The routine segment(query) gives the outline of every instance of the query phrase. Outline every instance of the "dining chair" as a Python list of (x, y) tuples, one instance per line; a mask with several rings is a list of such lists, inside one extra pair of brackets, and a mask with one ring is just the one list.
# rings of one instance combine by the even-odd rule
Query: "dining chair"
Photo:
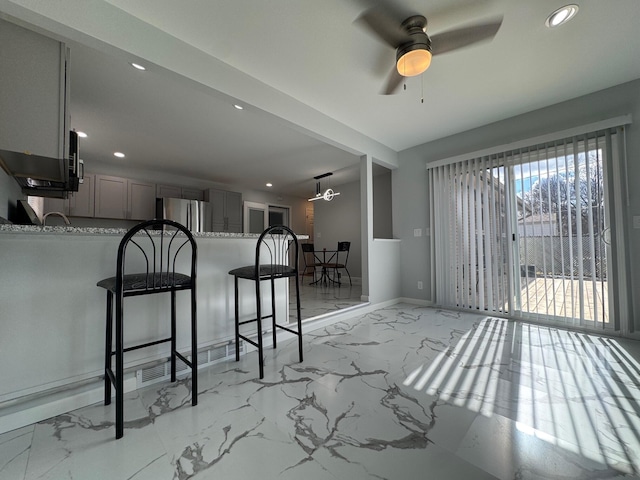
[(301, 243), (303, 258), (304, 268), (301, 276), (304, 277), (310, 268), (313, 273), (313, 281), (316, 282), (316, 268), (317, 268), (322, 266), (322, 262), (317, 256), (315, 252), (315, 248), (313, 243)]
[(334, 254), (330, 257), (329, 261), (322, 264), (323, 268), (329, 271), (334, 271), (333, 281), (339, 285), (341, 285), (340, 276), (338, 270), (343, 269), (347, 273), (351, 286), (352, 284), (352, 280), (349, 272), (347, 266), (351, 242), (345, 241), (342, 242), (338, 242), (337, 248)]

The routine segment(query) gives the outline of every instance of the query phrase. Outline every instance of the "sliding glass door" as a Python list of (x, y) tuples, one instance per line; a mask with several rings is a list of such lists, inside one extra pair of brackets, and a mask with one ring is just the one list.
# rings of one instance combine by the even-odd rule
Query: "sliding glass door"
[(545, 322), (594, 328), (616, 328), (612, 295), (616, 294), (611, 258), (612, 220), (612, 160), (615, 150), (615, 133), (604, 131), (428, 168), (431, 193), (433, 279), (433, 295), (439, 305), (499, 313)]
[(607, 196), (605, 141), (596, 139), (579, 138), (520, 153), (519, 163), (510, 168), (512, 187), (516, 200), (514, 207), (515, 258), (519, 267), (515, 282), (515, 306), (518, 313), (540, 319), (552, 319), (562, 323), (578, 324), (583, 326), (607, 328), (611, 326), (608, 293), (610, 282), (609, 262), (610, 250), (608, 239), (609, 223)]

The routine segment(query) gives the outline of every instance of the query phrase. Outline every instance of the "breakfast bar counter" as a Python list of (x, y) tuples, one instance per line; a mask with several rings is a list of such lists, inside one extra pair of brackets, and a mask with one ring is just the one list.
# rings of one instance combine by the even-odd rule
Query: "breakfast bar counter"
[[(0, 403), (98, 378), (103, 373), (106, 297), (103, 289), (96, 286), (97, 281), (115, 274), (117, 249), (126, 229), (0, 225), (0, 306), (0, 362), (3, 366), (0, 387)], [(198, 343), (200, 348), (232, 342), (233, 337), (233, 279), (227, 274), (230, 269), (254, 263), (257, 234), (211, 233), (194, 233), (198, 245), (197, 290)], [(161, 336), (169, 329), (170, 296), (133, 297), (125, 303), (125, 337), (133, 342)], [(125, 357), (125, 369), (166, 358), (167, 344), (132, 352)], [(188, 350), (189, 294), (177, 294), (179, 345)], [(252, 285), (246, 285), (246, 291), (241, 292), (241, 318), (255, 314)], [(283, 281), (276, 294), (287, 299), (279, 302), (278, 316), (288, 316), (288, 289)]]

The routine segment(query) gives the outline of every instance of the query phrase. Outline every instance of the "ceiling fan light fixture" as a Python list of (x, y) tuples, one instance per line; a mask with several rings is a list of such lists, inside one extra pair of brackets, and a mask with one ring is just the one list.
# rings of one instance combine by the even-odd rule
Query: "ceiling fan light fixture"
[(579, 7), (575, 4), (570, 4), (562, 7), (556, 10), (547, 17), (545, 24), (548, 28), (553, 28), (561, 25), (567, 22), (573, 18), (577, 14)]
[(422, 73), (428, 69), (431, 63), (432, 55), (428, 49), (421, 46), (422, 48), (413, 49), (404, 53), (398, 52), (399, 54), (397, 61), (396, 67), (399, 74), (405, 77), (410, 77), (418, 75)]

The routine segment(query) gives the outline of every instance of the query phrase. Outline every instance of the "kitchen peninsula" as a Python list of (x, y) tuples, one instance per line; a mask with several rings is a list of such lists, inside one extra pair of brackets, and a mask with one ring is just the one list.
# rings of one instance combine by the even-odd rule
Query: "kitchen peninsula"
[[(126, 229), (0, 225), (0, 262), (2, 266), (0, 360), (4, 366), (0, 386), (0, 404), (15, 403), (57, 390), (72, 389), (79, 384), (93, 383), (95, 389), (100, 388), (99, 377), (103, 374), (106, 296), (103, 289), (96, 286), (97, 281), (115, 274), (117, 249)], [(253, 263), (258, 235), (211, 232), (194, 234), (198, 247), (197, 284), (198, 347), (204, 350), (217, 345), (229, 344), (233, 338), (233, 280), (228, 271), (239, 266)], [(125, 343), (161, 337), (169, 328), (170, 299), (168, 295), (129, 297), (125, 303)], [(167, 344), (132, 352), (125, 356), (125, 368), (129, 369), (128, 388), (136, 388), (135, 368), (165, 359)], [(177, 293), (179, 346), (187, 347), (189, 340), (189, 295)], [(241, 316), (248, 317), (256, 310), (252, 285), (241, 285)], [(287, 300), (277, 302), (279, 316), (288, 316), (288, 290), (282, 281), (276, 295)]]

